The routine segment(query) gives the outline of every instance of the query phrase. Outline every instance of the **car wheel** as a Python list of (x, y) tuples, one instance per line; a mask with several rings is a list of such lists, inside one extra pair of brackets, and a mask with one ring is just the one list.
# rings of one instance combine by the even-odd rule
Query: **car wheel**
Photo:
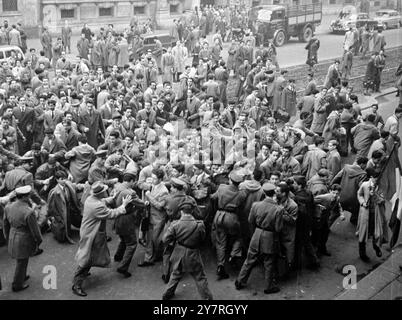
[(274, 43), (276, 47), (279, 47), (284, 45), (286, 41), (286, 36), (284, 31), (283, 30), (279, 30), (276, 35), (274, 39)]
[(299, 41), (303, 42), (307, 42), (312, 38), (313, 34), (313, 30), (311, 26), (305, 26), (303, 29), (302, 33), (299, 36)]

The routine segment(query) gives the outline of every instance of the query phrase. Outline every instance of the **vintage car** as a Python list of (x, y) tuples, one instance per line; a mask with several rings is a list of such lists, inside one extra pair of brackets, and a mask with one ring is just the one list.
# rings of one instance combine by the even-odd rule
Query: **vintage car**
[(150, 48), (153, 52), (156, 48), (156, 39), (160, 40), (163, 48), (167, 48), (171, 46), (174, 47), (175, 43), (174, 39), (168, 34), (152, 34), (150, 35), (145, 35), (143, 38), (143, 48), (141, 48), (143, 52), (146, 52)]
[(0, 47), (0, 63), (3, 63), (1, 62), (6, 61), (12, 56), (13, 52), (16, 54), (20, 53), (23, 59), (25, 59), (25, 57), (20, 47), (17, 46), (3, 45), (1, 46)]
[(384, 9), (386, 10), (381, 10), (376, 12), (375, 15), (374, 20), (378, 21), (378, 25), (384, 29), (382, 30), (385, 30), (389, 28), (395, 28), (402, 27), (402, 17), (397, 10), (390, 10)]
[(330, 26), (330, 30), (334, 33), (342, 33), (348, 31), (352, 27), (360, 28), (362, 26), (367, 25), (371, 31), (378, 27), (378, 21), (371, 19), (367, 13), (358, 13), (356, 7), (352, 6), (345, 6), (339, 14), (337, 19), (331, 22)]

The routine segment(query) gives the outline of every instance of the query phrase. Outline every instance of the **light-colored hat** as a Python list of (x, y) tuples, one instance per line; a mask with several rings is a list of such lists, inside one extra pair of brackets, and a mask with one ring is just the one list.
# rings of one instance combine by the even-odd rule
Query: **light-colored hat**
[(31, 193), (32, 187), (30, 185), (26, 185), (26, 186), (19, 187), (15, 189), (16, 196), (17, 195), (26, 195)]

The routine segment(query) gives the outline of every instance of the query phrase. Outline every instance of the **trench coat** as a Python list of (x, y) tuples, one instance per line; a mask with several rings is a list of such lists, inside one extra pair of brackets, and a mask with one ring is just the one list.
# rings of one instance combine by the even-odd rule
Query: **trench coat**
[(65, 154), (65, 158), (70, 160), (70, 164), (69, 169), (70, 172), (73, 177), (73, 182), (78, 183), (82, 181), (86, 181), (87, 180), (91, 162), (96, 152), (94, 148), (87, 144), (82, 144), (84, 145), (77, 146), (72, 149)]
[(42, 241), (41, 235), (34, 211), (30, 204), (24, 200), (17, 199), (16, 201), (11, 203), (5, 207), (4, 218), (4, 227), (3, 231), (5, 237), (8, 242), (8, 251), (13, 259), (26, 259), (34, 255), (38, 247)]
[[(100, 199), (91, 194), (86, 200), (84, 204), (83, 217), (80, 229), (80, 238), (79, 247), (75, 257), (75, 259), (80, 267), (87, 267), (91, 266), (92, 259), (97, 259), (100, 257), (94, 257), (92, 252), (94, 248), (93, 244), (96, 236), (100, 228), (102, 220), (113, 219), (126, 212), (125, 207), (121, 206), (115, 209), (111, 209), (106, 206), (104, 199)], [(110, 262), (110, 254), (104, 258)], [(113, 198), (108, 198), (105, 202), (110, 202)], [(109, 267), (106, 263), (103, 267)], [(105, 244), (107, 248), (106, 242)]]
[(273, 100), (272, 102), (273, 106), (273, 110), (276, 111), (280, 109), (281, 108), (282, 100), (282, 94), (287, 82), (285, 78), (281, 76), (279, 76), (274, 80), (273, 85)]
[(374, 231), (373, 238), (374, 236), (374, 241), (379, 247), (383, 244), (388, 242), (388, 228), (386, 219), (385, 214), (385, 200), (378, 190), (378, 187), (375, 187), (374, 194), (370, 196), (370, 188), (375, 186), (371, 186), (371, 181), (367, 181), (362, 183), (357, 193), (358, 200), (360, 204), (359, 216), (358, 217), (357, 231), (359, 238), (359, 242), (367, 242), (369, 236), (369, 208), (362, 205), (363, 203), (368, 204), (369, 200), (374, 202)]
[(81, 114), (79, 120), (79, 128), (81, 132), (84, 132), (84, 128), (89, 128), (89, 130), (86, 134), (88, 140), (88, 144), (92, 146), (95, 150), (99, 145), (98, 136), (99, 132), (104, 138), (105, 134), (105, 129), (99, 111), (93, 110), (92, 116), (86, 111)]

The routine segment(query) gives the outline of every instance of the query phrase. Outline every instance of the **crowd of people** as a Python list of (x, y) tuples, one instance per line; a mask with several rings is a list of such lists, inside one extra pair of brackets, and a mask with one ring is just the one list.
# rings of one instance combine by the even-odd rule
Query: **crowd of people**
[[(10, 255), (17, 263), (12, 289), (20, 292), (28, 287), (26, 271), (29, 257), (41, 254), (42, 233), (51, 232), (57, 242), (77, 244), (75, 229), (80, 231), (72, 291), (79, 296), (87, 296), (82, 286), (91, 268), (109, 266), (111, 261), (107, 247), (111, 232), (106, 221), (111, 218), (120, 242), (113, 258), (118, 263), (117, 270), (123, 277), (130, 277), (130, 263), (140, 243), (145, 252), (138, 266), (147, 267), (162, 261), (162, 279), (167, 285), (162, 299), (171, 299), (184, 272), (189, 272), (196, 282), (200, 297), (212, 300), (200, 252), (214, 247), (218, 280), (229, 278), (228, 265), (239, 274), (234, 286), (239, 290), (244, 288), (253, 267), (262, 260), (265, 268), (266, 294), (279, 292), (278, 273), (290, 274), (304, 267), (318, 270), (321, 260), (330, 255), (326, 245), (331, 227), (337, 219), (345, 220), (345, 210), (351, 213), (350, 222), (357, 226), (360, 258), (367, 262), (366, 243), (371, 237), (376, 256), (382, 256), (381, 245), (388, 241), (384, 199), (378, 181), (391, 151), (399, 146), (399, 122), (402, 115), (402, 103), (396, 108), (394, 114), (384, 122), (375, 104), (367, 116), (361, 114), (358, 97), (340, 70), (338, 60), (330, 67), (322, 89), (316, 82), (313, 70), (306, 77), (304, 94), (298, 98), (295, 82), (277, 63), (275, 46), (262, 43), (257, 47), (251, 30), (246, 30), (244, 40), (233, 39), (226, 62), (222, 58), (223, 43), (226, 39), (223, 25), (236, 26), (239, 19), (247, 25), (246, 12), (230, 9), (203, 8), (195, 11), (189, 20), (175, 21), (171, 33), (177, 41), (166, 49), (159, 42), (155, 50), (143, 50), (142, 36), (151, 29), (151, 22), (144, 28), (134, 18), (129, 29), (120, 34), (111, 25), (95, 34), (85, 25), (77, 45), (80, 60), (71, 62), (65, 52), (70, 49), (71, 30), (67, 22), (54, 47), (46, 27), (41, 38), (43, 47), (38, 58), (35, 49), (30, 49), (23, 61), (16, 54), (2, 62), (0, 75), (1, 207), (4, 222), (2, 227)], [(227, 87), (230, 76), (238, 80), (233, 94)], [(342, 156), (354, 155), (354, 164), (343, 164)], [(279, 260), (285, 261), (285, 270), (278, 270)], [(205, 38), (214, 33), (211, 45)]]

